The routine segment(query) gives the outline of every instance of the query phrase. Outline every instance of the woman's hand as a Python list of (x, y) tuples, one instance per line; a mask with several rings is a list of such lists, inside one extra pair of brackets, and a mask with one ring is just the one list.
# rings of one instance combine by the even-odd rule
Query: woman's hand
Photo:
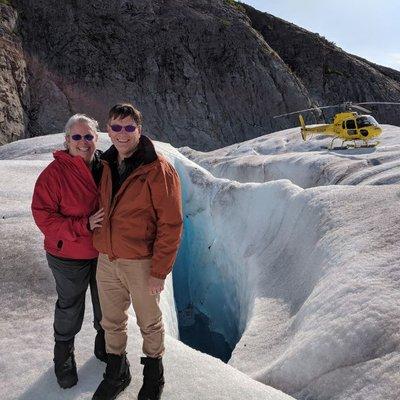
[(101, 223), (104, 217), (104, 209), (102, 208), (95, 213), (93, 214), (89, 217), (89, 226), (91, 231), (92, 231), (96, 228), (98, 228), (102, 226)]
[(149, 289), (149, 293), (152, 295), (156, 295), (160, 293), (164, 288), (164, 284), (165, 280), (156, 278), (157, 277), (150, 276), (149, 279), (148, 283)]

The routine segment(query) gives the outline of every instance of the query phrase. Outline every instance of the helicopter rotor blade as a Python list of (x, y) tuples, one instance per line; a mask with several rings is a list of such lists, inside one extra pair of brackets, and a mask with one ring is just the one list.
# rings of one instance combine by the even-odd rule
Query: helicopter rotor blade
[(277, 118), (293, 115), (305, 112), (317, 112), (320, 117), (323, 114), (321, 110), (323, 109), (336, 108), (340, 107), (350, 111), (353, 109), (366, 113), (370, 114), (373, 112), (362, 106), (363, 105), (373, 104), (384, 105), (400, 105), (400, 102), (365, 102), (353, 103), (348, 101), (338, 104), (334, 105), (322, 106), (317, 106), (310, 108), (282, 114), (273, 116), (274, 119)]
[(283, 117), (285, 116), (292, 115), (303, 112), (312, 111), (310, 110), (318, 111), (318, 108), (308, 108), (310, 109), (306, 109), (292, 112), (279, 115), (272, 117), (275, 118)]
[(309, 112), (311, 111), (318, 112), (319, 116), (321, 113), (320, 109), (321, 110), (322, 109), (338, 107), (341, 105), (333, 105), (331, 106), (323, 106), (319, 107), (319, 106), (307, 109), (301, 110), (296, 111), (279, 115), (272, 117), (275, 118), (283, 117), (285, 116), (297, 114), (303, 112)]
[(351, 104), (349, 107), (350, 109), (353, 108), (366, 113), (371, 113), (373, 112), (365, 108), (358, 105), (359, 104), (361, 103), (356, 103), (358, 104)]
[(368, 104), (374, 104), (391, 105), (400, 105), (400, 102), (364, 102), (360, 103), (355, 103), (358, 105), (363, 104), (361, 105)]
[(387, 105), (400, 105), (400, 103), (398, 102), (359, 102), (361, 103), (350, 104), (350, 108), (351, 107), (361, 110), (361, 111), (371, 113), (371, 111), (364, 108), (365, 107), (360, 107), (360, 105), (365, 105), (369, 104), (374, 105), (372, 104)]

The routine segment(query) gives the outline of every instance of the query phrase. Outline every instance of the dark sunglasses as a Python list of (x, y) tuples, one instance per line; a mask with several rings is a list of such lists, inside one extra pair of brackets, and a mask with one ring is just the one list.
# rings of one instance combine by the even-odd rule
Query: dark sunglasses
[(131, 133), (135, 132), (137, 126), (133, 125), (128, 125), (124, 126), (116, 124), (112, 124), (114, 125), (110, 125), (112, 131), (117, 132), (121, 132), (123, 128), (126, 132)]
[(72, 140), (77, 141), (81, 140), (83, 138), (84, 140), (89, 142), (93, 140), (94, 139), (94, 135), (90, 134), (86, 134), (82, 136), (83, 135), (77, 134), (72, 134), (71, 136)]

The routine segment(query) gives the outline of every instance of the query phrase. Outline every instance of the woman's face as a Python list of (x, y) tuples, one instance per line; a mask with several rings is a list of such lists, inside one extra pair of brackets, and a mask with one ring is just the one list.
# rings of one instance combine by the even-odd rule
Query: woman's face
[[(78, 122), (70, 127), (70, 133), (66, 137), (66, 141), (68, 149), (69, 154), (73, 156), (79, 156), (83, 158), (87, 163), (91, 161), (94, 153), (96, 149), (97, 133), (90, 128), (87, 123), (83, 122)], [(94, 136), (91, 141), (89, 135)]]

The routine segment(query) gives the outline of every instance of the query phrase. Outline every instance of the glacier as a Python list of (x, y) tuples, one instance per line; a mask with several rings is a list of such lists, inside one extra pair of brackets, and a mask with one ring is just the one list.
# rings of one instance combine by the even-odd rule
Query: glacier
[[(157, 150), (168, 157), (179, 173), (183, 189), (184, 235), (173, 272), (162, 295), (162, 305), (167, 332), (165, 361), (167, 382), (164, 397), (170, 399), (290, 399), (397, 399), (400, 395), (399, 356), (400, 338), (400, 313), (399, 218), (397, 208), (400, 196), (398, 159), (400, 148), (399, 127), (385, 126), (382, 142), (378, 148), (328, 152), (320, 149), (327, 139), (316, 138), (309, 142), (302, 142), (297, 129), (278, 132), (208, 153), (197, 152), (188, 148), (176, 149), (166, 143), (156, 142)], [(4, 382), (0, 390), (1, 399), (90, 399), (105, 367), (91, 356), (94, 331), (90, 326), (91, 310), (87, 310), (84, 326), (77, 338), (78, 386), (66, 392), (58, 388), (52, 373), (52, 316), (55, 293), (50, 272), (46, 266), (41, 236), (30, 215), (29, 205), (34, 183), (39, 173), (52, 160), (51, 151), (62, 146), (62, 134), (22, 140), (0, 147), (1, 299), (3, 305), (0, 346), (0, 361)], [(133, 397), (140, 386), (141, 371), (138, 361), (141, 338), (131, 312), (128, 348), (134, 379), (121, 399)], [(105, 134), (101, 134), (99, 148), (106, 149), (110, 144)], [(224, 360), (228, 363), (188, 347), (183, 341)]]
[[(400, 397), (399, 350), (400, 295), (399, 290), (400, 269), (399, 262), (399, 218), (397, 208), (400, 195), (399, 128), (385, 125), (381, 143), (377, 148), (328, 151), (321, 148), (329, 143), (329, 138), (320, 136), (307, 142), (300, 141), (298, 129), (285, 130), (206, 153), (186, 148), (179, 149), (182, 153), (211, 172), (214, 176), (230, 180), (245, 191), (241, 197), (257, 192), (253, 201), (247, 199), (229, 210), (224, 232), (238, 232), (235, 240), (225, 244), (245, 266), (250, 266), (252, 300), (245, 328), (228, 363), (256, 379), (301, 399), (396, 399)], [(239, 211), (241, 220), (233, 229), (229, 226), (237, 216), (232, 210)], [(279, 194), (271, 197), (278, 186)]]

